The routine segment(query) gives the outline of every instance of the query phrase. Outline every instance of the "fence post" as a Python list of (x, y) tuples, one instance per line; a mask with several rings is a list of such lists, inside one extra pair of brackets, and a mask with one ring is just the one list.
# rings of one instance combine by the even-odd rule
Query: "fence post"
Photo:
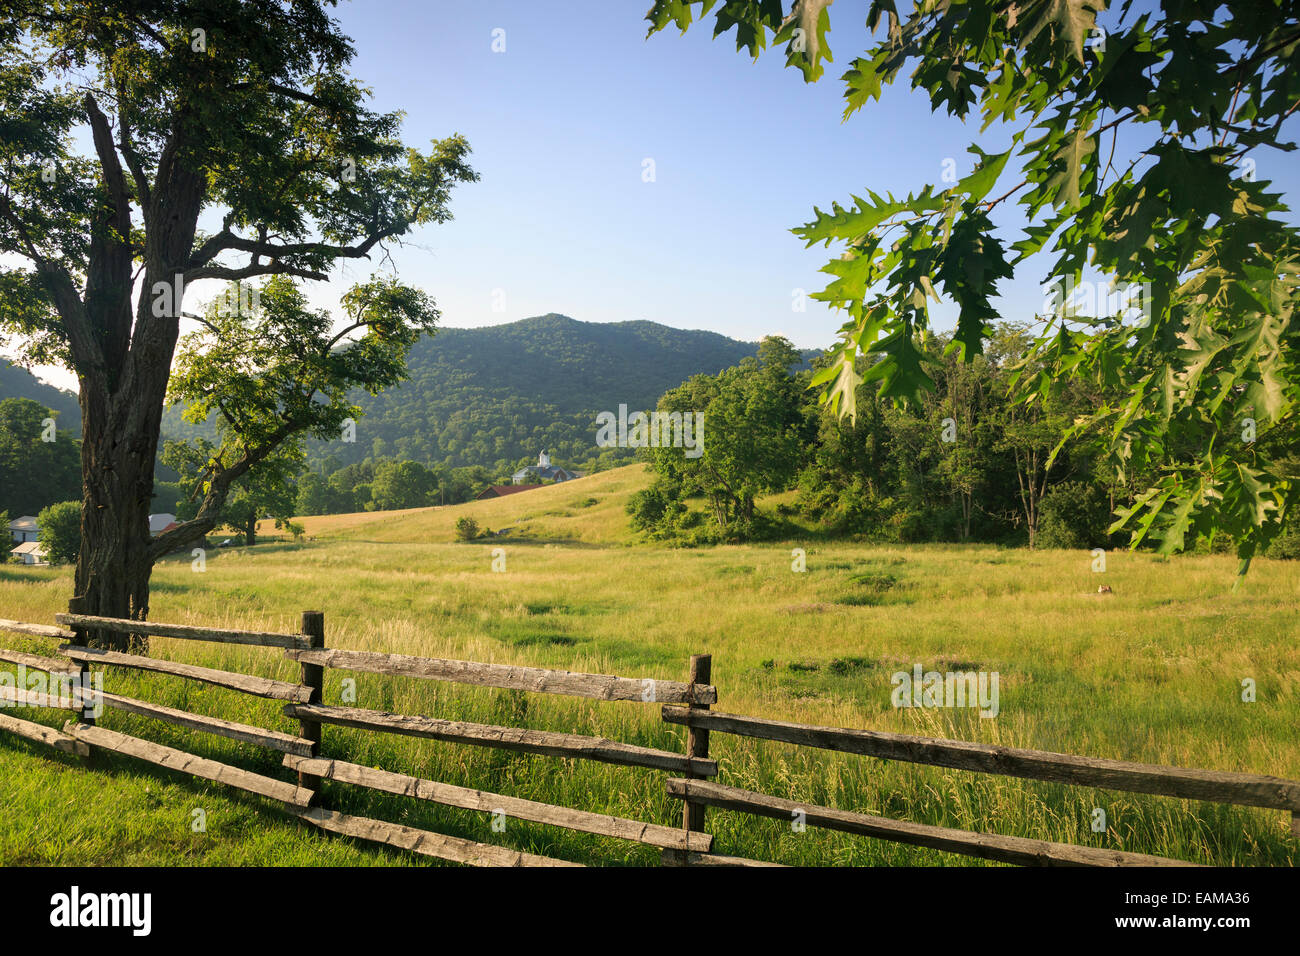
[[(81, 660), (78, 664), (77, 678), (78, 682), (78, 693), (84, 691), (90, 684), (91, 669), (89, 663)], [(84, 596), (74, 596), (68, 600), (68, 609), (70, 614), (84, 614), (86, 605)], [(80, 647), (88, 647), (88, 639), (86, 630), (80, 626), (75, 626), (71, 629), (75, 635), (70, 644)], [(83, 708), (76, 713), (78, 721), (91, 726), (95, 725), (95, 717), (86, 717)]]
[[(325, 645), (323, 613), (318, 611), (303, 611), (301, 621), (301, 630), (311, 649), (323, 649)], [(301, 671), (300, 682), (311, 689), (309, 703), (318, 704), (322, 702), (324, 666), (302, 662), (300, 666)], [(321, 737), (321, 724), (317, 721), (300, 719), (299, 736), (311, 742), (311, 756), (319, 756)], [(304, 773), (300, 771), (298, 775), (298, 786), (316, 792), (311, 804), (315, 805), (319, 803), (322, 780), (319, 776)]]
[[(709, 730), (688, 725), (687, 755), (694, 758), (709, 758)], [(703, 832), (706, 805), (686, 800), (683, 809), (683, 829), (687, 831)], [(711, 682), (711, 655), (691, 655), (689, 681), (691, 685), (701, 684), (706, 685)], [(690, 710), (709, 710), (708, 705), (696, 704), (693, 700), (687, 703)], [(691, 779), (700, 779), (701, 775), (693, 773), (687, 773)]]

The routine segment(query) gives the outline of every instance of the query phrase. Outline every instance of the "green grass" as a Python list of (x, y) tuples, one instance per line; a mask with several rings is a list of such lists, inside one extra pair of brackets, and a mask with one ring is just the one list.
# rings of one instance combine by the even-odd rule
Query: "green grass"
[[(1259, 560), (1236, 591), (1230, 557), (1109, 554), (1107, 574), (1093, 574), (1088, 552), (1031, 552), (979, 546), (875, 546), (814, 541), (679, 551), (633, 544), (622, 504), (646, 479), (636, 466), (501, 500), (414, 512), (307, 519), (310, 541), (209, 553), (206, 574), (192, 573), (189, 558), (168, 559), (155, 572), (153, 620), (295, 631), (301, 609), (324, 610), (329, 646), (683, 680), (691, 653), (712, 653), (719, 710), (830, 725), (880, 729), (1147, 762), (1300, 778), (1300, 651), (1294, 638), (1300, 583), (1294, 564)], [(1298, 854), (1283, 813), (1039, 783), (875, 760), (713, 734), (723, 783), (907, 820), (1227, 864), (1295, 865)], [(121, 758), (96, 757), (95, 768), (3, 736), (0, 750), (0, 863), (303, 864), (406, 863), (410, 856), (322, 835), (291, 820), (267, 802)], [(680, 822), (680, 805), (664, 796), (662, 773), (495, 751), (326, 727), (324, 754), (466, 786), (667, 824)], [(682, 752), (684, 730), (659, 721), (658, 707), (501, 692), (328, 670), (325, 701), (340, 703), (345, 677), (355, 679), (358, 707), (599, 735)], [(435, 806), (327, 783), (327, 806), (585, 863), (654, 863), (657, 852), (618, 841), (510, 821), (504, 834), (491, 832), (489, 815)], [(710, 810), (717, 852), (802, 864), (954, 864), (966, 858), (816, 830), (795, 834), (787, 823)], [(970, 711), (894, 709), (889, 676), (916, 663), (935, 669), (996, 670), (1000, 676), (1000, 716), (986, 721)], [(177, 679), (109, 669), (105, 687), (119, 694), (291, 731), (277, 704)], [(0, 616), (49, 623), (71, 592), (69, 570), (0, 568)], [(103, 725), (281, 777), (277, 755), (109, 710)], [(297, 668), (272, 650), (155, 639), (154, 655), (294, 680)], [(453, 543), (453, 521), (463, 513), (512, 534), (485, 542)], [(48, 653), (51, 643), (12, 637), (5, 646)], [(1089, 831), (1093, 807), (1106, 808), (1110, 833)], [(807, 573), (791, 573), (791, 547), (807, 549)], [(191, 833), (191, 810), (207, 809), (208, 833)], [(1256, 680), (1258, 702), (1240, 702), (1240, 680)], [(506, 572), (490, 570), (496, 547), (505, 548)], [(58, 727), (62, 715), (32, 711), (43, 721)]]

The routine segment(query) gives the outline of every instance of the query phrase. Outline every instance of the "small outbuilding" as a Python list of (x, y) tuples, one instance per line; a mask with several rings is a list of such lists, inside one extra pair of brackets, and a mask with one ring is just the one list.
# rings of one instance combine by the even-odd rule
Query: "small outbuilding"
[(48, 564), (47, 553), (44, 547), (35, 540), (25, 542), (12, 549), (10, 553), (19, 557), (24, 565), (40, 566)]

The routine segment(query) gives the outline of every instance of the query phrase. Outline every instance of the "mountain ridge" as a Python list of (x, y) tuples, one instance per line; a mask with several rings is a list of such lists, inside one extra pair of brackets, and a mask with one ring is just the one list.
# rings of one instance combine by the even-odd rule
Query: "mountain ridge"
[[(685, 330), (642, 319), (607, 323), (582, 321), (557, 312), (474, 329), (445, 327), (413, 346), (408, 362), (408, 380), (373, 397), (361, 392), (353, 398), (365, 413), (357, 420), (355, 443), (310, 441), (307, 448), (312, 462), (343, 466), (369, 458), (392, 457), (455, 467), (474, 465), (510, 468), (546, 449), (554, 460), (571, 467), (591, 461), (607, 450), (595, 446), (595, 414), (626, 404), (630, 409), (653, 408), (663, 393), (696, 374), (713, 374), (757, 354), (758, 345), (706, 330)], [(178, 407), (166, 409), (162, 430), (167, 438), (189, 437), (211, 431), (183, 422)], [(628, 450), (612, 457), (631, 457)]]

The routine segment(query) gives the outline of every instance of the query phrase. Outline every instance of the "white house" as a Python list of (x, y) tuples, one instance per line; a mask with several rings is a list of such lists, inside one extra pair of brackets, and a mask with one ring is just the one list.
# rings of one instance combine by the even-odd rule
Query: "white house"
[(48, 564), (46, 551), (44, 547), (34, 540), (19, 545), (11, 550), (11, 554), (19, 556), (25, 565), (43, 565)]
[(544, 450), (540, 453), (537, 466), (528, 466), (512, 474), (512, 480), (515, 485), (529, 484), (534, 477), (537, 481), (548, 480), (560, 482), (582, 477), (582, 473), (552, 465), (549, 455)]
[(12, 540), (16, 543), (34, 542), (37, 540), (38, 532), (37, 517), (28, 515), (11, 520), (8, 525)]

